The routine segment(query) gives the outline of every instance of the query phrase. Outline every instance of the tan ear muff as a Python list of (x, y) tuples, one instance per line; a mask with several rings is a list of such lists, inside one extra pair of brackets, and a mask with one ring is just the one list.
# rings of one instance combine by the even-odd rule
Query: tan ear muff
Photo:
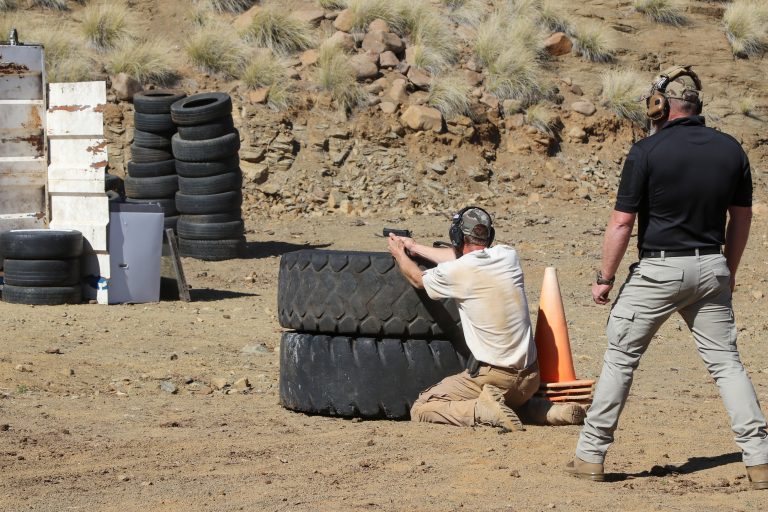
[(660, 120), (668, 113), (669, 105), (667, 98), (662, 92), (655, 90), (651, 96), (646, 99), (646, 103), (647, 107), (646, 116), (654, 121)]

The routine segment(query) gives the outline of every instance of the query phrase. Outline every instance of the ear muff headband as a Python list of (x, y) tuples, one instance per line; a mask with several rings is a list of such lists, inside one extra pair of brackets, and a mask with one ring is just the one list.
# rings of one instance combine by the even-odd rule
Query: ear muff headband
[[(464, 234), (462, 230), (463, 224), (463, 214), (472, 209), (477, 209), (486, 214), (492, 223), (492, 219), (489, 213), (481, 207), (471, 205), (462, 209), (453, 216), (451, 225), (449, 229), (449, 236), (452, 246), (457, 250), (461, 250), (464, 244)], [(491, 245), (495, 237), (495, 229), (491, 224), (488, 236), (487, 246)]]
[[(691, 66), (675, 66), (662, 72), (658, 81), (652, 85), (650, 94), (646, 99), (646, 116), (652, 120), (657, 121), (665, 117), (669, 112), (669, 97), (666, 93), (667, 86), (673, 81), (682, 76), (687, 76), (692, 79), (698, 91), (702, 90), (702, 86), (701, 81), (697, 74), (691, 70)], [(700, 98), (696, 100), (697, 114), (700, 114), (703, 108), (703, 103)]]

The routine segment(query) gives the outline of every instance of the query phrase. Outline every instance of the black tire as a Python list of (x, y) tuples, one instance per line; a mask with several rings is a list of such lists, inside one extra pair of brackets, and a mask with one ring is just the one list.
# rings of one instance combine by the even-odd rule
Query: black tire
[(69, 259), (31, 260), (5, 259), (5, 265), (4, 276), (5, 284), (24, 287), (59, 286), (71, 286), (80, 283), (80, 258), (71, 258)]
[(134, 178), (144, 178), (171, 175), (176, 173), (176, 161), (172, 158), (167, 160), (154, 162), (141, 163), (129, 161), (127, 165), (127, 174)]
[(189, 162), (205, 162), (225, 159), (237, 154), (240, 147), (240, 140), (239, 133), (236, 129), (235, 131), (213, 139), (199, 140), (184, 140), (179, 137), (178, 133), (172, 137), (172, 144), (173, 156), (178, 160)]
[(180, 255), (207, 261), (219, 261), (238, 258), (242, 255), (245, 247), (245, 240), (242, 238), (238, 239), (216, 240), (193, 240), (179, 237), (178, 242)]
[(185, 140), (202, 140), (216, 138), (234, 131), (234, 123), (231, 116), (226, 116), (207, 123), (198, 125), (186, 126), (178, 126), (177, 129), (180, 137)]
[(172, 153), (169, 151), (161, 149), (146, 148), (138, 146), (135, 143), (131, 145), (131, 157), (133, 162), (140, 163), (149, 163), (169, 160), (174, 158)]
[(390, 253), (316, 250), (302, 250), (282, 255), (278, 280), (278, 317), (282, 327), (298, 330), (334, 334), (429, 338), (435, 337), (456, 340), (464, 340), (457, 308), (452, 300), (436, 301), (429, 299), (423, 290), (416, 290), (404, 279)]
[(197, 224), (216, 223), (222, 223), (242, 220), (242, 213), (240, 209), (220, 213), (197, 215), (181, 215), (179, 219), (191, 223)]
[(59, 287), (27, 287), (15, 286), (7, 284), (3, 286), (2, 299), (5, 302), (10, 303), (34, 305), (46, 305), (77, 304), (82, 302), (82, 290), (80, 285)]
[(239, 169), (239, 159), (236, 154), (231, 157), (216, 161), (194, 162), (185, 162), (177, 159), (175, 166), (177, 174), (187, 178), (194, 178), (212, 176), (235, 171)]
[(168, 198), (173, 196), (178, 189), (178, 177), (174, 175), (147, 178), (134, 178), (129, 176), (125, 181), (125, 189), (127, 197), (144, 199), (163, 198)]
[(0, 251), (6, 259), (42, 260), (77, 258), (83, 253), (83, 237), (79, 231), (71, 230), (23, 229), (21, 230), (12, 230), (0, 233)]
[(197, 223), (189, 222), (186, 217), (179, 220), (177, 227), (177, 232), (179, 237), (191, 240), (213, 240), (236, 239), (242, 238), (244, 234), (244, 225), (242, 220), (218, 223)]
[(232, 111), (232, 103), (229, 95), (221, 92), (214, 92), (212, 93), (202, 93), (187, 97), (176, 102), (171, 105), (171, 115), (175, 123), (180, 126), (201, 125), (226, 116), (230, 115)]
[(106, 191), (106, 195), (108, 198), (108, 202), (123, 202), (123, 198), (119, 193), (115, 191), (109, 190), (110, 191)]
[(177, 211), (174, 198), (145, 199), (141, 198), (129, 198), (124, 199), (126, 203), (139, 204), (159, 204), (163, 210), (165, 216), (168, 217), (177, 215)]
[(135, 129), (146, 132), (158, 133), (162, 133), (176, 130), (176, 126), (170, 114), (152, 114), (137, 112), (135, 112), (134, 121)]
[(241, 189), (242, 185), (242, 175), (238, 168), (238, 172), (231, 172), (207, 177), (193, 178), (179, 177), (178, 184), (180, 192), (190, 195), (211, 194), (215, 194), (228, 191), (236, 191)]
[(105, 192), (113, 191), (119, 194), (124, 191), (124, 180), (120, 177), (113, 175), (109, 173), (105, 173)]
[(183, 214), (194, 215), (219, 213), (239, 209), (242, 202), (242, 196), (240, 191), (230, 191), (216, 194), (204, 195), (188, 195), (177, 192), (175, 197), (177, 210)]
[(447, 340), (400, 339), (380, 339), (361, 337), (335, 337), (310, 333), (287, 332), (282, 335), (280, 351), (280, 378), (279, 382), (280, 402), (286, 408), (307, 413), (348, 417), (408, 419), (410, 408), (420, 392), (435, 384), (444, 378), (462, 371), (466, 364), (466, 357)]
[(175, 102), (186, 97), (186, 93), (179, 91), (160, 89), (144, 91), (137, 93), (133, 96), (134, 109), (137, 112), (148, 114), (169, 114), (171, 105)]
[(169, 228), (174, 230), (175, 231), (176, 231), (179, 218), (178, 214), (173, 216), (166, 216), (164, 220), (164, 230)]
[(162, 149), (166, 150), (171, 147), (171, 138), (175, 132), (168, 132), (158, 133), (146, 132), (136, 129), (134, 132), (134, 144), (139, 147), (157, 149)]

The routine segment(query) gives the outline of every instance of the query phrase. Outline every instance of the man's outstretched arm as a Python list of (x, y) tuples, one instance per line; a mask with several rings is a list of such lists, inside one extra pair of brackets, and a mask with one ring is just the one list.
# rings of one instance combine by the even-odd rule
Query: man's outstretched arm
[(424, 289), (422, 271), (418, 266), (406, 253), (406, 246), (403, 238), (391, 234), (387, 244), (390, 252), (396, 261), (401, 272), (411, 285), (418, 289)]
[(390, 233), (390, 239), (398, 239), (402, 241), (406, 250), (410, 253), (411, 256), (415, 256), (437, 263), (441, 263), (447, 261), (451, 261), (456, 259), (455, 251), (449, 247), (434, 247), (422, 245), (415, 242), (412, 238), (404, 237), (400, 237)]

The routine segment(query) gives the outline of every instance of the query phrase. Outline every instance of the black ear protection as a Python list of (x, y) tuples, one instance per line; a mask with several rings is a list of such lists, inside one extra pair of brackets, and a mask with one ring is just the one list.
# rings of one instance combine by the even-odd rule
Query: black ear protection
[[(660, 75), (659, 80), (652, 85), (650, 93), (646, 98), (646, 116), (654, 121), (658, 121), (668, 115), (669, 111), (669, 97), (666, 92), (666, 88), (672, 81), (682, 76), (688, 76), (693, 80), (698, 92), (702, 89), (701, 82), (697, 74), (691, 70), (691, 66), (675, 66), (665, 71)], [(696, 101), (697, 115), (702, 113), (703, 106), (703, 102), (698, 95)]]
[[(452, 245), (455, 250), (460, 251), (464, 244), (464, 234), (462, 230), (463, 224), (463, 214), (469, 210), (473, 209), (477, 209), (486, 214), (492, 223), (492, 219), (489, 213), (482, 208), (475, 206), (468, 206), (453, 215), (451, 225), (449, 229), (449, 237)], [(495, 228), (491, 225), (488, 235), (487, 246), (489, 247), (492, 243), (495, 237)]]

